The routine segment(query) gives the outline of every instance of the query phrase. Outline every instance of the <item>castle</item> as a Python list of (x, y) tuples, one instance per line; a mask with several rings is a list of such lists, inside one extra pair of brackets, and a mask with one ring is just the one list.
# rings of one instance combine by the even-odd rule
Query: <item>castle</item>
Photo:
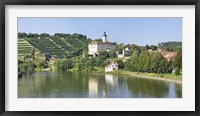
[(100, 41), (93, 41), (89, 44), (88, 48), (89, 48), (88, 54), (91, 55), (95, 56), (99, 54), (99, 51), (107, 51), (114, 50), (116, 46), (112, 43), (109, 43), (107, 40), (107, 36), (105, 31), (104, 34), (102, 38), (102, 42)]

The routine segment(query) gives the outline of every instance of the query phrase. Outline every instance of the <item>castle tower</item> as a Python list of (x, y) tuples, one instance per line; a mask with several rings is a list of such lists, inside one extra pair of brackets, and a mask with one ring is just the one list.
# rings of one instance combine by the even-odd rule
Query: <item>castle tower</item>
[(107, 42), (107, 36), (105, 31), (104, 34), (102, 38), (103, 42)]

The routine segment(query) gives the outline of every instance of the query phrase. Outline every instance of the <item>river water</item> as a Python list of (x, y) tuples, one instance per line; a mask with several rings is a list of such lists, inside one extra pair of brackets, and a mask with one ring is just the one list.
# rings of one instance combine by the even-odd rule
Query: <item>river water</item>
[(133, 77), (124, 75), (101, 74), (74, 72), (38, 72), (18, 79), (18, 98), (182, 98), (182, 84), (178, 84), (173, 82), (158, 80), (145, 78)]

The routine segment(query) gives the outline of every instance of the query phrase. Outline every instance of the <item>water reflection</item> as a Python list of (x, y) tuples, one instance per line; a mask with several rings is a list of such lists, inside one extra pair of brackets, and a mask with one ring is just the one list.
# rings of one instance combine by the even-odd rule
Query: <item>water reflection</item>
[(89, 82), (89, 97), (98, 97), (98, 83), (96, 78), (90, 77)]
[(127, 80), (128, 88), (132, 93), (134, 97), (145, 98), (153, 98), (157, 97), (155, 98), (172, 97), (182, 97), (180, 96), (176, 96), (175, 91), (174, 84), (176, 83), (161, 81), (151, 79), (135, 78), (128, 78)]
[(61, 73), (49, 72), (37, 72), (37, 73), (18, 79), (18, 97), (21, 98), (173, 98), (182, 97), (182, 84), (175, 84), (175, 83), (156, 80), (140, 78), (135, 77), (131, 77), (123, 75), (101, 74), (95, 74), (72, 72)]

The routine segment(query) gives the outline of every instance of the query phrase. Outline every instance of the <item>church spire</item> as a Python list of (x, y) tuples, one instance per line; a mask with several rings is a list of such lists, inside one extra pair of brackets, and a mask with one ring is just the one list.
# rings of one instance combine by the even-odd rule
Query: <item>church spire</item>
[(107, 42), (107, 36), (105, 31), (104, 34), (102, 38), (103, 42)]
[(104, 36), (106, 36), (107, 38), (106, 32), (104, 32)]

